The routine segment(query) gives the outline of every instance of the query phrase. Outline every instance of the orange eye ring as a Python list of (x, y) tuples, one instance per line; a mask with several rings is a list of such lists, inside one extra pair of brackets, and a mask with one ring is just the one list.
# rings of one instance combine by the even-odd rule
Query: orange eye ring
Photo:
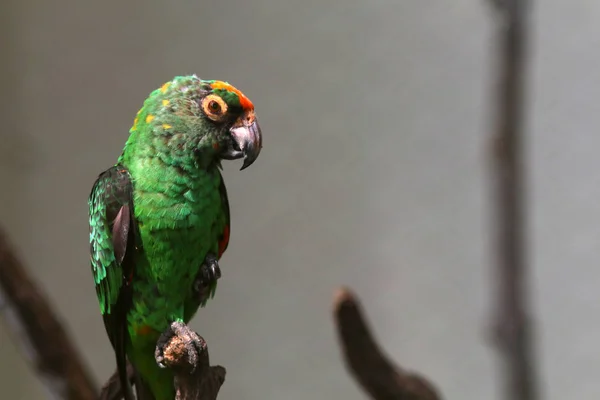
[(227, 112), (228, 107), (224, 100), (220, 97), (214, 94), (210, 94), (203, 99), (201, 104), (204, 114), (210, 119), (214, 121), (221, 121)]

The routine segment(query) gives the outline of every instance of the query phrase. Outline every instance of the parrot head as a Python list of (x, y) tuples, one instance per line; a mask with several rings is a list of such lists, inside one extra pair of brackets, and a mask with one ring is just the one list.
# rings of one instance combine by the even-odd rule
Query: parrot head
[(189, 165), (192, 160), (196, 165), (205, 167), (211, 164), (219, 164), (221, 160), (234, 160), (243, 158), (242, 170), (248, 167), (257, 159), (262, 147), (262, 136), (260, 127), (256, 118), (253, 104), (242, 92), (226, 82), (215, 80), (201, 80), (196, 75), (176, 77), (151, 93), (135, 118), (124, 153), (128, 147), (145, 147), (145, 152), (152, 151), (167, 164), (182, 164)]

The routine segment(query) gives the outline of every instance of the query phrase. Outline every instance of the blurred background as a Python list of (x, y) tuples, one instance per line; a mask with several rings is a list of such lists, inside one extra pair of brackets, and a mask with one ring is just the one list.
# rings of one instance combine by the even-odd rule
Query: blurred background
[[(232, 241), (221, 263), (223, 275), (216, 298), (197, 314), (192, 326), (208, 340), (212, 363), (224, 365), (229, 371), (219, 399), (358, 399), (365, 398), (343, 369), (331, 318), (331, 297), (338, 284), (350, 285), (363, 300), (377, 336), (396, 361), (428, 375), (449, 399), (499, 399), (497, 357), (486, 341), (491, 309), (491, 220), (488, 149), (493, 32), (490, 11), (484, 1), (400, 1), (266, 0), (82, 2), (75, 1), (7, 0), (0, 11), (1, 44), (0, 222), (62, 317), (100, 384), (114, 371), (114, 358), (101, 321), (88, 261), (87, 196), (98, 173), (112, 165), (122, 149), (134, 117), (147, 94), (174, 76), (194, 73), (205, 79), (225, 79), (239, 88), (253, 100), (264, 133), (264, 150), (252, 168), (239, 173), (239, 162), (224, 165), (232, 212)], [(532, 28), (527, 151), (528, 161), (529, 243), (539, 360), (546, 399), (592, 399), (600, 392), (600, 352), (596, 343), (600, 333), (597, 250), (600, 233), (599, 135), (592, 132), (600, 125), (600, 23), (600, 2), (593, 0), (535, 2)], [(43, 399), (43, 390), (12, 342), (5, 324), (0, 318), (0, 388), (7, 399)]]

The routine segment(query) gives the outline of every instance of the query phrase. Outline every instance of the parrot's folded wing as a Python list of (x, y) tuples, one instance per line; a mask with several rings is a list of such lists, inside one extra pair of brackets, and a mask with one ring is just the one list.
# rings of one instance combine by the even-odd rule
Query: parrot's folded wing
[(98, 299), (106, 330), (115, 352), (122, 387), (129, 389), (124, 391), (133, 399), (131, 388), (127, 380), (125, 347), (127, 331), (126, 315), (131, 303), (131, 295), (130, 278), (133, 272), (136, 234), (136, 226), (133, 216), (133, 190), (128, 170), (119, 166), (115, 166), (100, 174), (93, 186), (88, 202), (89, 206), (90, 245), (91, 265)]

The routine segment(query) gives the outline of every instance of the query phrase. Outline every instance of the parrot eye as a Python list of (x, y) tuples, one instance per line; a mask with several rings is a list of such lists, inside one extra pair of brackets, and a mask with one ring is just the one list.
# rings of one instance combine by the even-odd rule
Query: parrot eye
[(202, 101), (202, 108), (206, 116), (210, 119), (214, 121), (221, 121), (227, 111), (227, 105), (222, 98), (216, 95), (212, 94), (205, 97)]

